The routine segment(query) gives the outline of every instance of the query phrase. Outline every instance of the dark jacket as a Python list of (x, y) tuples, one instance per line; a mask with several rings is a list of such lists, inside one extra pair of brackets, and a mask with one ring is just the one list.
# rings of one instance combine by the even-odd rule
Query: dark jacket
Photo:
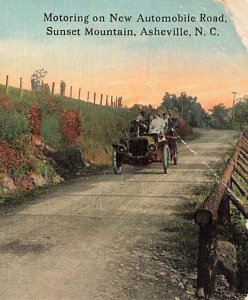
[(130, 125), (130, 129), (129, 131), (131, 136), (142, 135), (146, 134), (147, 130), (147, 124), (146, 126), (145, 122), (141, 121), (133, 120)]

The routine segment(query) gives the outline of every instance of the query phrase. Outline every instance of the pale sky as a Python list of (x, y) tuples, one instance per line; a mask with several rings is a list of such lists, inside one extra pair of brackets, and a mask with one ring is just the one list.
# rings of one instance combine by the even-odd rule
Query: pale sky
[[(57, 89), (62, 78), (68, 86), (73, 85), (73, 96), (77, 98), (78, 88), (82, 88), (82, 97), (86, 97), (88, 91), (123, 97), (125, 104), (141, 103), (146, 104), (159, 105), (166, 91), (177, 94), (184, 92), (197, 97), (204, 107), (208, 108), (220, 102), (230, 106), (232, 102), (232, 91), (237, 91), (240, 97), (247, 94), (248, 78), (248, 59), (244, 26), (246, 20), (240, 16), (247, 8), (247, 0), (238, 0), (241, 11), (232, 3), (235, 1), (189, 0), (77, 0), (72, 1), (64, 0), (56, 1), (12, 0), (8, 1), (0, 0), (1, 7), (0, 16), (0, 82), (4, 84), (5, 76), (9, 75), (11, 85), (18, 86), (19, 77), (23, 76), (25, 88), (30, 88), (30, 76), (35, 70), (44, 68), (49, 71), (45, 81), (50, 84), (55, 80)], [(148, 37), (144, 36), (128, 37), (89, 37), (85, 36), (73, 37), (53, 37), (45, 35), (48, 26), (58, 29), (93, 27), (98, 28), (123, 28), (134, 29), (138, 34), (144, 26), (149, 29), (156, 27), (160, 29), (170, 29), (174, 27), (183, 27), (191, 31), (196, 26), (203, 26), (206, 31), (213, 26), (218, 27), (219, 37)], [(146, 16), (164, 16), (182, 14), (189, 14), (198, 16), (201, 12), (212, 16), (224, 14), (228, 23), (180, 24), (182, 23), (140, 23), (134, 22), (140, 13)], [(110, 12), (133, 17), (131, 23), (92, 23), (87, 24), (79, 23), (51, 23), (43, 21), (44, 13), (51, 13), (55, 14), (70, 15), (90, 15), (105, 16), (107, 20)]]

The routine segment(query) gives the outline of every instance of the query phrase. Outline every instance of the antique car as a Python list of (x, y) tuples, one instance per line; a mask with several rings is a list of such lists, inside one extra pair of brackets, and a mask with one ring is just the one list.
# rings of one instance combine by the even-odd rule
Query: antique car
[(113, 144), (113, 169), (115, 174), (121, 174), (122, 170), (122, 166), (126, 164), (133, 165), (145, 165), (156, 162), (157, 163), (162, 163), (164, 172), (166, 174), (169, 166), (170, 155), (170, 151), (168, 146), (168, 142), (165, 134), (155, 135), (150, 135), (145, 135), (130, 137), (130, 135), (126, 135), (125, 137), (121, 138), (119, 144)]

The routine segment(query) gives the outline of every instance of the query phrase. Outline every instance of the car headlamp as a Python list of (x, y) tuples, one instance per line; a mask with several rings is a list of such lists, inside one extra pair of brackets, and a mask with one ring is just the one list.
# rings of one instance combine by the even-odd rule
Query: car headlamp
[(151, 152), (155, 152), (157, 148), (155, 144), (149, 144), (148, 147), (148, 151)]
[(125, 153), (126, 151), (126, 147), (123, 145), (119, 145), (117, 148), (118, 153)]

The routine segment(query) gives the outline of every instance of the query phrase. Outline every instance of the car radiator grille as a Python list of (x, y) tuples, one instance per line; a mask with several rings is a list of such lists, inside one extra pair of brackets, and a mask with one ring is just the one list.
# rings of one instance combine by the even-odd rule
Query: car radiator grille
[(131, 141), (129, 143), (129, 152), (132, 153), (133, 156), (145, 156), (146, 152), (147, 153), (148, 142), (145, 138), (144, 140), (140, 139), (141, 140), (137, 140)]

